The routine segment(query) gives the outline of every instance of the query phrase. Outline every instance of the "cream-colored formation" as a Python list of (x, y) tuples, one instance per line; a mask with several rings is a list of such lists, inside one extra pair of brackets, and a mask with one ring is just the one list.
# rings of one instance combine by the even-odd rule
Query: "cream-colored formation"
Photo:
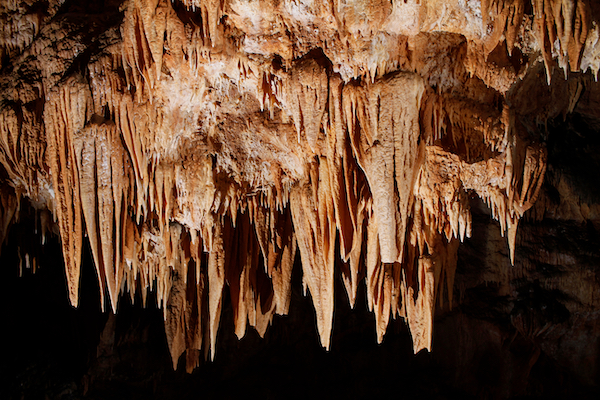
[[(154, 291), (164, 312), (166, 332), (174, 366), (185, 351), (188, 371), (197, 365), (202, 348), (213, 357), (225, 290), (230, 293), (237, 336), (242, 338), (249, 324), (263, 336), (274, 315), (289, 312), (293, 260), (300, 257), (304, 290), (312, 297), (322, 346), (330, 348), (336, 269), (340, 271), (352, 307), (364, 276), (369, 309), (375, 313), (377, 338), (382, 341), (390, 318), (403, 317), (410, 327), (415, 351), (431, 348), (433, 312), (437, 302), (451, 304), (458, 243), (471, 235), (469, 196), (479, 196), (488, 204), (514, 256), (517, 222), (536, 200), (545, 173), (546, 151), (534, 129), (548, 119), (572, 111), (589, 76), (570, 77), (573, 70), (597, 74), (600, 67), (600, 31), (591, 2), (580, 0), (407, 0), (403, 1), (221, 0), (129, 0), (120, 4), (113, 17), (83, 16), (78, 8), (55, 0), (36, 8), (33, 0), (0, 1), (2, 72), (0, 79), (0, 163), (4, 168), (0, 207), (2, 237), (17, 214), (21, 198), (27, 198), (38, 210), (50, 210), (60, 232), (71, 304), (78, 305), (81, 256), (85, 238), (89, 240), (104, 305), (117, 311), (120, 294)], [(513, 96), (529, 84), (552, 91), (552, 72), (560, 67), (571, 83), (550, 107), (522, 106)], [(50, 231), (52, 222), (42, 211), (42, 232)]]

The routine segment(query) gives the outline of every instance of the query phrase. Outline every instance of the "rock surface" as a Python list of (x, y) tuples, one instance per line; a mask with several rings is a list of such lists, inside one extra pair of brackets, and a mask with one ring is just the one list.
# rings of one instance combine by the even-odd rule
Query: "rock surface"
[[(495, 370), (479, 369), (486, 377), (458, 376), (470, 368), (455, 370), (462, 390), (495, 398), (536, 392), (529, 378), (539, 365), (557, 363), (568, 370), (564, 375), (592, 388), (600, 378), (598, 329), (600, 197), (595, 188), (600, 120), (600, 86), (596, 83), (600, 62), (600, 7), (593, 1), (557, 0), (257, 1), (134, 0), (94, 2), (3, 1), (0, 5), (0, 160), (1, 168), (0, 236), (6, 241), (15, 236), (11, 226), (30, 211), (40, 243), (19, 244), (20, 270), (37, 267), (48, 236), (59, 235), (70, 305), (79, 306), (83, 255), (89, 244), (101, 309), (118, 314), (124, 301), (160, 308), (173, 368), (184, 362), (188, 373), (216, 354), (222, 315), (232, 318), (234, 335), (244, 339), (250, 325), (262, 338), (276, 317), (293, 311), (294, 275), (314, 306), (316, 329), (322, 347), (335, 349), (335, 326), (342, 298), (373, 311), (376, 342), (381, 343), (393, 320), (402, 317), (409, 328), (413, 351), (441, 348), (435, 365), (445, 366), (496, 358)], [(114, 316), (109, 318), (104, 332), (114, 337)], [(117, 347), (102, 334), (101, 348)]]

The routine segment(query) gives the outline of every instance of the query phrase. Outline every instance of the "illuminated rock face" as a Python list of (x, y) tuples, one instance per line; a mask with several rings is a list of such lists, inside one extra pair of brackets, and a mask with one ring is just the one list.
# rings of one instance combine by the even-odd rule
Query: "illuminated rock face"
[[(518, 222), (538, 199), (547, 166), (546, 122), (574, 111), (586, 92), (588, 105), (578, 106), (591, 117), (598, 117), (593, 101), (599, 94), (595, 81), (600, 65), (600, 12), (594, 2), (561, 0), (345, 1), (168, 1), (156, 0), (106, 1), (104, 7), (31, 1), (4, 1), (0, 6), (2, 69), (0, 80), (0, 162), (3, 167), (1, 229), (4, 237), (24, 197), (39, 210), (41, 233), (59, 230), (71, 305), (78, 306), (82, 242), (89, 240), (104, 307), (117, 311), (119, 295), (154, 290), (164, 314), (168, 342), (175, 367), (184, 352), (189, 371), (197, 365), (202, 349), (213, 358), (224, 291), (230, 291), (237, 337), (243, 337), (249, 324), (263, 336), (275, 314), (288, 313), (293, 262), (299, 256), (305, 292), (311, 295), (322, 346), (329, 349), (334, 308), (334, 271), (340, 268), (349, 301), (353, 306), (362, 280), (366, 285), (368, 306), (375, 314), (378, 341), (382, 340), (390, 317), (406, 319), (416, 351), (431, 348), (433, 315), (436, 304), (451, 308), (458, 245), (472, 234), (471, 196), (483, 199), (499, 224), (514, 263)], [(581, 211), (556, 209), (567, 214), (578, 212), (582, 220), (597, 218), (600, 208), (575, 202)], [(540, 219), (551, 207), (541, 200), (532, 216)]]

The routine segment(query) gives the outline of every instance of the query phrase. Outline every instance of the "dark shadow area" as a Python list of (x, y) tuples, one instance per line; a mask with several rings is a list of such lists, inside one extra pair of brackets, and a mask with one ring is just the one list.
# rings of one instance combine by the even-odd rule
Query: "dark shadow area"
[(9, 339), (2, 358), (1, 397), (11, 399), (145, 399), (152, 398), (169, 399), (261, 397), (267, 399), (321, 397), (370, 398), (394, 394), (426, 399), (464, 397), (469, 395), (454, 389), (448, 373), (439, 369), (429, 352), (413, 355), (410, 335), (402, 320), (392, 321), (382, 345), (376, 343), (374, 315), (366, 309), (366, 289), (361, 286), (354, 311), (349, 307), (340, 275), (336, 280), (336, 308), (331, 351), (322, 350), (317, 334), (314, 311), (310, 298), (303, 296), (299, 258), (294, 269), (290, 315), (275, 317), (264, 338), (260, 338), (252, 327), (240, 341), (234, 334), (233, 313), (226, 289), (215, 361), (204, 361), (190, 374), (185, 372), (185, 357), (181, 357), (178, 370), (173, 371), (164, 331), (162, 311), (157, 308), (155, 295), (148, 296), (148, 308), (142, 308), (140, 297), (132, 304), (128, 295), (121, 296), (117, 316), (101, 312), (95, 274), (89, 249), (84, 252), (80, 307), (74, 310), (69, 304), (59, 243), (55, 236), (42, 247), (40, 236), (30, 236), (30, 242), (39, 241), (38, 254), (40, 265), (36, 273), (26, 269), (19, 278), (19, 253), (24, 250), (17, 247), (25, 235), (34, 231), (33, 215), (13, 226), (1, 257), (1, 296)]
[[(263, 339), (251, 327), (240, 341), (235, 337), (231, 304), (226, 289), (215, 361), (204, 361), (190, 374), (185, 372), (185, 357), (181, 357), (178, 370), (173, 371), (165, 336), (162, 311), (156, 308), (156, 296), (149, 295), (147, 308), (142, 308), (140, 297), (132, 304), (128, 294), (121, 297), (117, 316), (101, 312), (96, 279), (89, 249), (84, 252), (80, 307), (74, 310), (68, 303), (60, 246), (55, 236), (41, 247), (41, 237), (35, 234), (35, 215), (25, 213), (20, 222), (12, 227), (1, 257), (1, 292), (8, 337), (1, 364), (1, 397), (11, 399), (173, 399), (261, 397), (266, 399), (335, 397), (363, 399), (389, 396), (422, 399), (482, 398), (490, 399), (513, 398), (564, 398), (576, 393), (580, 398), (597, 398), (597, 387), (580, 380), (571, 366), (543, 345), (553, 337), (541, 335), (529, 337), (515, 318), (537, 308), (540, 313), (535, 326), (542, 326), (547, 320), (559, 327), (569, 326), (563, 298), (525, 279), (510, 279), (508, 286), (499, 279), (494, 284), (489, 277), (502, 271), (494, 264), (481, 262), (490, 256), (490, 251), (501, 251), (495, 257), (506, 264), (508, 252), (496, 222), (485, 217), (486, 209), (474, 199), (474, 235), (460, 249), (455, 294), (455, 309), (438, 312), (434, 330), (433, 352), (414, 355), (409, 331), (402, 320), (392, 320), (381, 346), (376, 343), (374, 315), (366, 309), (365, 286), (360, 286), (355, 310), (350, 310), (339, 271), (336, 280), (336, 303), (331, 351), (325, 351), (320, 346), (310, 297), (303, 296), (301, 270), (296, 259), (290, 315), (275, 317)], [(17, 243), (29, 243), (28, 253), (36, 255), (40, 265), (35, 275), (24, 267), (23, 277), (19, 277), (19, 255), (24, 251)], [(529, 226), (525, 225), (520, 237), (522, 254), (527, 255)], [(548, 230), (546, 240), (556, 232)]]

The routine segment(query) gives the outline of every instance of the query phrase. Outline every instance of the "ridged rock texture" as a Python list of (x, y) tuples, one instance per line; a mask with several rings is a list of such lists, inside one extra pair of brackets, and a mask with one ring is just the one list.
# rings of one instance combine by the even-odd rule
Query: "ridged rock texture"
[[(205, 357), (214, 358), (225, 291), (230, 295), (237, 337), (243, 337), (250, 326), (264, 336), (275, 314), (287, 314), (290, 305), (292, 268), (299, 257), (304, 291), (312, 299), (321, 345), (330, 348), (335, 296), (347, 296), (352, 307), (366, 284), (367, 306), (375, 315), (378, 342), (383, 340), (390, 318), (405, 318), (416, 351), (431, 348), (435, 306), (451, 309), (458, 247), (472, 235), (471, 199), (478, 197), (489, 207), (489, 217), (497, 221), (513, 264), (519, 221), (525, 216), (540, 219), (553, 207), (540, 192), (547, 171), (547, 122), (575, 111), (599, 118), (600, 8), (593, 0), (325, 0), (150, 0), (106, 1), (99, 5), (63, 1), (4, 0), (0, 1), (0, 158), (1, 170), (0, 236), (5, 239), (25, 199), (36, 209), (42, 234), (60, 234), (70, 303), (78, 306), (82, 250), (89, 241), (104, 310), (118, 312), (121, 295), (146, 301), (148, 291), (156, 291), (174, 367), (184, 353), (189, 372)], [(600, 207), (579, 202), (581, 220), (599, 219)], [(334, 293), (335, 272), (340, 270), (346, 293)], [(593, 306), (599, 299), (597, 291), (582, 302)], [(44, 263), (26, 254), (27, 265)]]

